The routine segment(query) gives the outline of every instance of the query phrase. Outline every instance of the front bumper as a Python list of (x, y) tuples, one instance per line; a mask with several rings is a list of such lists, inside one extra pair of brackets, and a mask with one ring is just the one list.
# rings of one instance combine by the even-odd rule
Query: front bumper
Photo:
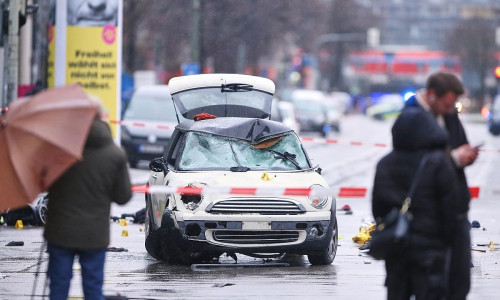
[[(199, 216), (180, 220), (180, 212), (167, 212), (164, 216), (160, 230), (177, 231), (183, 242), (193, 252), (220, 252), (253, 253), (281, 253), (310, 254), (323, 251), (327, 248), (332, 237), (333, 226), (335, 225), (335, 210), (297, 215), (279, 216), (279, 220), (274, 216), (248, 215), (227, 215), (223, 216), (207, 214), (203, 217)], [(182, 217), (187, 217), (184, 213)]]

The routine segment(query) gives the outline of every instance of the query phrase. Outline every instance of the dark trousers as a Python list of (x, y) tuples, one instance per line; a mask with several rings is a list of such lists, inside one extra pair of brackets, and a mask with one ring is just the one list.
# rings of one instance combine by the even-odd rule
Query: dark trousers
[(458, 221), (457, 231), (453, 242), (451, 262), (450, 268), (449, 287), (450, 295), (449, 299), (458, 300), (466, 299), (466, 297), (470, 289), (471, 282), (470, 278), (471, 274), (470, 270), (471, 266), (470, 233), (469, 222), (467, 218), (463, 218), (465, 219)]
[(424, 250), (419, 252), (413, 253), (408, 252), (399, 257), (392, 257), (386, 261), (386, 267), (387, 275), (386, 279), (387, 293), (387, 299), (392, 300), (403, 300), (410, 299), (413, 294), (416, 300), (433, 300), (444, 299), (446, 295), (446, 278), (445, 274), (446, 254), (446, 250)]
[(76, 255), (78, 256), (81, 267), (82, 277), (82, 282), (85, 299), (96, 300), (104, 300), (102, 292), (104, 273), (104, 266), (106, 249), (98, 250), (81, 250), (59, 247), (48, 242), (49, 261), (48, 274), (50, 281), (50, 300), (66, 300), (68, 297), (70, 282), (72, 278), (73, 264)]

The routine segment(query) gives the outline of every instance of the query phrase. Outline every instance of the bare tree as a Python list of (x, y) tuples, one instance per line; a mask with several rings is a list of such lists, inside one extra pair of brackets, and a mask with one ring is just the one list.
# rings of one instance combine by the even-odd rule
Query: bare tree
[[(494, 53), (497, 47), (495, 43), (495, 26), (487, 20), (476, 18), (465, 21), (457, 25), (451, 32), (446, 41), (445, 47), (451, 53), (458, 55), (462, 61), (463, 73), (468, 72), (477, 76), (479, 80), (479, 88), (477, 92), (477, 97), (482, 100), (486, 93), (486, 85), (485, 80), (489, 72), (495, 65)], [(465, 82), (466, 87), (469, 84)]]
[[(247, 67), (257, 67), (261, 61), (276, 54), (276, 49), (283, 45), (287, 34), (295, 35), (299, 47), (308, 48), (315, 36), (322, 33), (324, 28), (325, 2), (321, 0), (312, 0), (305, 2), (301, 0), (219, 0), (215, 1), (201, 0), (200, 12), (201, 16), (200, 29), (200, 63), (205, 64), (209, 61), (213, 62), (214, 72), (240, 72)], [(192, 1), (180, 0), (158, 1), (147, 1), (125, 0), (124, 13), (124, 69), (131, 70), (159, 67), (171, 73), (178, 71), (182, 63), (190, 61), (192, 30)]]

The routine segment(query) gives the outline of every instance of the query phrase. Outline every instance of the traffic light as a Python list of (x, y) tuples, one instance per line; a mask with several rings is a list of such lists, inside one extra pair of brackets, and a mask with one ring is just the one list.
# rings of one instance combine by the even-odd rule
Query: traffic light
[(500, 66), (497, 66), (494, 71), (495, 77), (498, 79), (500, 79)]

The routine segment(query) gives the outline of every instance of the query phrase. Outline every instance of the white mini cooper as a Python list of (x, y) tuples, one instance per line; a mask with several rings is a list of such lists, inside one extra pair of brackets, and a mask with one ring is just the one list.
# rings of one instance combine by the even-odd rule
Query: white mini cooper
[[(146, 250), (155, 258), (177, 264), (187, 264), (214, 260), (224, 253), (233, 256), (237, 253), (258, 257), (267, 257), (291, 254), (307, 255), (311, 264), (318, 265), (331, 264), (335, 257), (338, 239), (335, 198), (321, 193), (316, 196), (287, 195), (281, 192), (286, 188), (327, 189), (327, 184), (320, 174), (320, 169), (312, 165), (296, 133), (281, 123), (269, 120), (273, 95), (275, 87), (271, 80), (254, 76), (231, 74), (205, 74), (172, 78), (168, 84), (176, 108), (187, 120), (177, 125), (164, 156), (153, 160), (150, 164), (151, 172), (148, 183), (152, 191), (154, 187), (194, 187), (200, 190), (221, 187), (220, 193), (146, 193)], [(241, 190), (266, 189), (269, 194), (247, 195)], [(232, 193), (222, 187), (239, 188), (240, 193)]]

